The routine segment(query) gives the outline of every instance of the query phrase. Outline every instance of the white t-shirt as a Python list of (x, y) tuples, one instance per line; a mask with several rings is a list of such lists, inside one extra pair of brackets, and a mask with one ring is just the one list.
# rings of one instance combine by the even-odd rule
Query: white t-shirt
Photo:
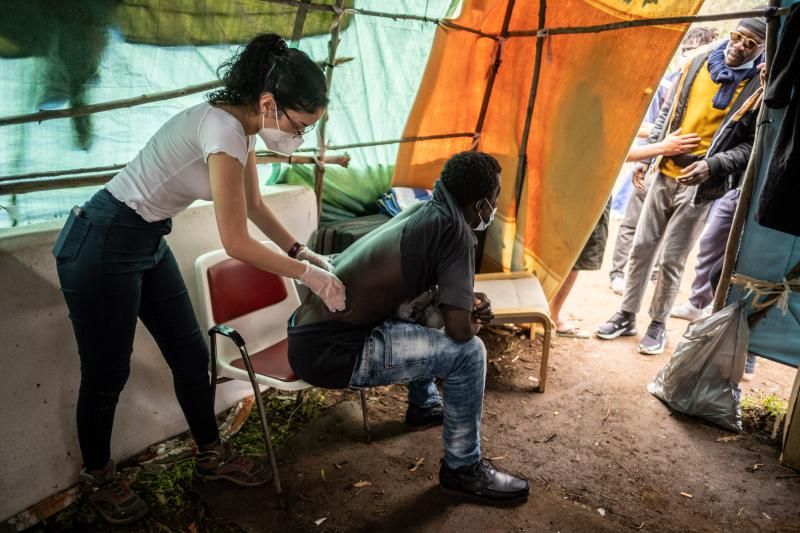
[(153, 136), (132, 161), (118, 174), (106, 184), (106, 188), (113, 196), (133, 209), (146, 221), (153, 222), (170, 218), (183, 210), (197, 199), (211, 200), (211, 189), (207, 160), (209, 155), (223, 152), (235, 158), (244, 166), (250, 151), (254, 150), (255, 135), (247, 136), (240, 122), (232, 115), (207, 103), (201, 103), (179, 113), (166, 122)]

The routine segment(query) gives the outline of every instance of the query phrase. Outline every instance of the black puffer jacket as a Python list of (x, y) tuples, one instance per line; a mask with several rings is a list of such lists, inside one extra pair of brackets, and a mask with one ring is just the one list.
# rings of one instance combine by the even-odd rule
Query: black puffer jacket
[[(753, 145), (756, 119), (756, 111), (748, 111), (736, 121), (733, 117), (760, 86), (760, 81), (757, 75), (748, 81), (737, 96), (713, 137), (705, 158), (709, 165), (710, 175), (709, 179), (695, 186), (693, 203), (698, 204), (714, 200), (722, 196), (729, 190), (738, 186), (739, 181), (747, 165)], [(706, 68), (707, 52), (696, 57), (685, 67), (661, 109), (648, 142), (652, 143), (663, 140), (669, 132), (673, 132), (681, 126), (692, 84), (701, 68)], [(656, 167), (660, 162), (660, 156), (655, 162)], [(762, 59), (757, 57), (755, 64), (759, 63)], [(707, 105), (713, 105), (710, 100)]]
[(756, 215), (756, 221), (761, 225), (800, 237), (800, 217), (797, 212), (797, 203), (800, 196), (800, 4), (795, 4), (785, 24), (771, 69), (770, 80), (765, 93), (765, 104), (772, 109), (786, 108), (785, 115), (776, 136), (764, 185)]

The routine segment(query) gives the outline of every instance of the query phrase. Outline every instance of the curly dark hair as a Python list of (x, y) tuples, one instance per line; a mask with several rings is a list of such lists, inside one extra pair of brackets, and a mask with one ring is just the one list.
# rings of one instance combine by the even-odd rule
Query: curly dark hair
[(488, 198), (499, 185), (499, 175), (501, 168), (497, 160), (489, 154), (473, 151), (463, 151), (452, 156), (445, 164), (440, 175), (440, 179), (462, 207), (483, 198)]
[(288, 47), (284, 39), (275, 34), (261, 34), (254, 38), (231, 58), (219, 67), (218, 72), (225, 71), (221, 77), (225, 87), (207, 94), (207, 99), (210, 103), (243, 104), (256, 106), (263, 91), (272, 93), (277, 104), (282, 108), (312, 113), (328, 104), (325, 76), (321, 68), (302, 51)]
[(689, 29), (685, 35), (681, 43), (681, 48), (692, 49), (711, 43), (718, 38), (718, 31), (714, 28), (702, 26), (697, 26)]

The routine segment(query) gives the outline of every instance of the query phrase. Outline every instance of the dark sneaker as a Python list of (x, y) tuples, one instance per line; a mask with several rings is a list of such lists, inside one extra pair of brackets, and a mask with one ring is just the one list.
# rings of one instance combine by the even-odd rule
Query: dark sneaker
[(149, 510), (146, 503), (135, 493), (131, 490), (116, 471), (116, 467), (113, 461), (109, 461), (103, 469), (93, 470), (82, 470), (80, 474), (81, 490), (86, 496), (88, 502), (104, 520), (113, 525), (121, 525), (130, 524), (145, 516)]
[(635, 322), (635, 314), (623, 311), (617, 311), (607, 322), (601, 325), (596, 329), (595, 334), (598, 338), (609, 340), (622, 336), (632, 336), (637, 334)]
[(443, 424), (443, 406), (440, 404), (425, 408), (409, 403), (406, 413), (405, 420), (406, 425), (413, 429), (423, 429)]
[(227, 440), (221, 440), (213, 449), (206, 451), (197, 451), (195, 473), (199, 478), (207, 481), (220, 480), (225, 480), (240, 486), (251, 487), (263, 485), (272, 479), (272, 471), (257, 458), (238, 454)]
[(643, 338), (639, 345), (639, 353), (646, 355), (657, 355), (663, 353), (666, 343), (666, 333), (665, 324), (661, 322), (652, 321), (648, 327), (646, 334)]
[(475, 464), (452, 470), (441, 461), (439, 476), (440, 485), (445, 492), (459, 496), (466, 497), (481, 503), (510, 504), (521, 502), (527, 499), (530, 490), (528, 481), (523, 478), (499, 471), (486, 461), (482, 459)]

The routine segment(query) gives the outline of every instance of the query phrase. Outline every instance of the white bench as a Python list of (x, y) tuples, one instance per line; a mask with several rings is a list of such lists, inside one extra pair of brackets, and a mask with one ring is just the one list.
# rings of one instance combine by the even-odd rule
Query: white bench
[(491, 323), (500, 324), (510, 323), (531, 325), (530, 336), (532, 340), (535, 336), (533, 324), (538, 323), (542, 324), (544, 329), (543, 346), (539, 373), (538, 392), (544, 392), (546, 383), (549, 353), (553, 327), (553, 323), (550, 317), (549, 306), (538, 278), (527, 272), (511, 272), (507, 273), (496, 273), (476, 274), (475, 279), (475, 291), (485, 293), (490, 299), (495, 317)]

